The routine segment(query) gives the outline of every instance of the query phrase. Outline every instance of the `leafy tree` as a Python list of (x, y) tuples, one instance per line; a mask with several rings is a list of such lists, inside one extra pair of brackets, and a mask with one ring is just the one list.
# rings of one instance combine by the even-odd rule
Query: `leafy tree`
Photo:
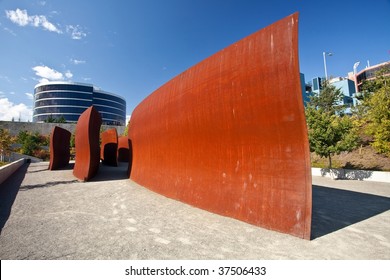
[(26, 131), (21, 131), (18, 136), (17, 138), (17, 142), (21, 144), (21, 148), (20, 151), (21, 153), (27, 155), (32, 156), (37, 153), (38, 150), (41, 150), (41, 146), (44, 146), (49, 145), (49, 141), (48, 137), (43, 136), (38, 133), (39, 132), (31, 133), (30, 133)]
[(17, 137), (17, 142), (21, 144), (22, 144), (29, 135), (29, 133), (25, 130), (21, 130), (23, 131), (20, 131)]
[(0, 161), (4, 161), (4, 157), (9, 154), (10, 146), (11, 146), (13, 141), (12, 140), (11, 136), (9, 133), (9, 131), (2, 128), (0, 128)]
[(385, 68), (377, 74), (377, 78), (369, 84), (372, 87), (365, 87), (376, 91), (372, 92), (365, 92), (358, 108), (362, 113), (362, 125), (365, 129), (365, 132), (373, 138), (371, 145), (377, 152), (390, 156), (390, 77), (383, 74), (386, 70), (390, 72), (389, 70)]
[(312, 96), (305, 110), (309, 136), (310, 150), (322, 157), (328, 158), (328, 167), (332, 169), (332, 156), (340, 153), (344, 151), (350, 151), (356, 148), (358, 138), (351, 117), (344, 115), (344, 110), (345, 108), (341, 103), (343, 96), (340, 90), (331, 85), (324, 83), (323, 88), (320, 93)]
[(64, 116), (60, 116), (62, 117), (57, 118), (55, 122), (58, 123), (66, 123), (66, 120)]
[(325, 112), (333, 114), (344, 115), (345, 105), (342, 104), (343, 96), (344, 98), (342, 91), (334, 86), (325, 81), (322, 86), (320, 93), (312, 95), (308, 104), (308, 106), (316, 109), (320, 109)]
[(56, 119), (51, 115), (46, 119), (43, 121), (46, 123), (55, 123), (56, 121)]
[(123, 133), (123, 136), (128, 136), (128, 131), (129, 123), (127, 123), (126, 127)]

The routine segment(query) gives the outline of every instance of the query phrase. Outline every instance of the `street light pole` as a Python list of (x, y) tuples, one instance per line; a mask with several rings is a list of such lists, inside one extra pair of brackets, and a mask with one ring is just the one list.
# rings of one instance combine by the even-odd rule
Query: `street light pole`
[(355, 76), (357, 73), (357, 67), (359, 66), (360, 62), (359, 60), (358, 62), (356, 62), (353, 66), (353, 72)]
[(329, 55), (327, 56), (332, 56), (333, 54), (329, 52), (323, 52), (324, 67), (325, 73), (325, 79), (328, 80), (327, 70), (326, 61), (326, 56)]

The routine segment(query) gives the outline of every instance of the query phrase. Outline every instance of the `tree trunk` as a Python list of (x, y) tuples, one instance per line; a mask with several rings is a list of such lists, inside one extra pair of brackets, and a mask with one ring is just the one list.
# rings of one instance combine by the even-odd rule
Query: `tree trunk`
[(331, 155), (328, 155), (328, 168), (331, 169), (332, 167), (332, 162)]

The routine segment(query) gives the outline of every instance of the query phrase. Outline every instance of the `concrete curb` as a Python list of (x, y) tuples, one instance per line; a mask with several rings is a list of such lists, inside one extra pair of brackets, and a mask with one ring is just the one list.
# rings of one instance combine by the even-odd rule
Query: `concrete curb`
[(23, 158), (18, 160), (4, 166), (0, 167), (0, 184), (4, 182), (6, 180), (17, 170), (26, 162), (26, 159)]
[(334, 179), (358, 180), (363, 181), (368, 181), (381, 182), (390, 183), (390, 172), (377, 171), (363, 170), (339, 169), (315, 168), (311, 168), (312, 176), (317, 176), (326, 177)]

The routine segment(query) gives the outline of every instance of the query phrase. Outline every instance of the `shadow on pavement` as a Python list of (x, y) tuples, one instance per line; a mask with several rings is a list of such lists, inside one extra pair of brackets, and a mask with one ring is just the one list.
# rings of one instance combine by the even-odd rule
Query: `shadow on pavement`
[(311, 240), (315, 239), (341, 229), (350, 225), (357, 223), (386, 211), (390, 209), (390, 198), (381, 196), (331, 188), (313, 185), (312, 210), (312, 223)]
[(99, 167), (99, 169), (97, 173), (94, 177), (89, 180), (90, 182), (109, 181), (127, 179), (129, 178), (127, 170), (128, 170), (128, 163), (126, 162), (119, 162), (117, 167), (113, 166), (106, 165), (101, 163)]
[(44, 184), (28, 185), (24, 185), (20, 187), (20, 191), (24, 191), (37, 188), (43, 188), (50, 187), (58, 185), (62, 185), (76, 183), (79, 181), (75, 179), (76, 180), (68, 181), (59, 181), (49, 182)]
[(0, 234), (10, 215), (12, 206), (15, 200), (20, 187), (22, 182), (23, 181), (30, 163), (26, 163), (17, 170), (17, 171), (0, 185)]

